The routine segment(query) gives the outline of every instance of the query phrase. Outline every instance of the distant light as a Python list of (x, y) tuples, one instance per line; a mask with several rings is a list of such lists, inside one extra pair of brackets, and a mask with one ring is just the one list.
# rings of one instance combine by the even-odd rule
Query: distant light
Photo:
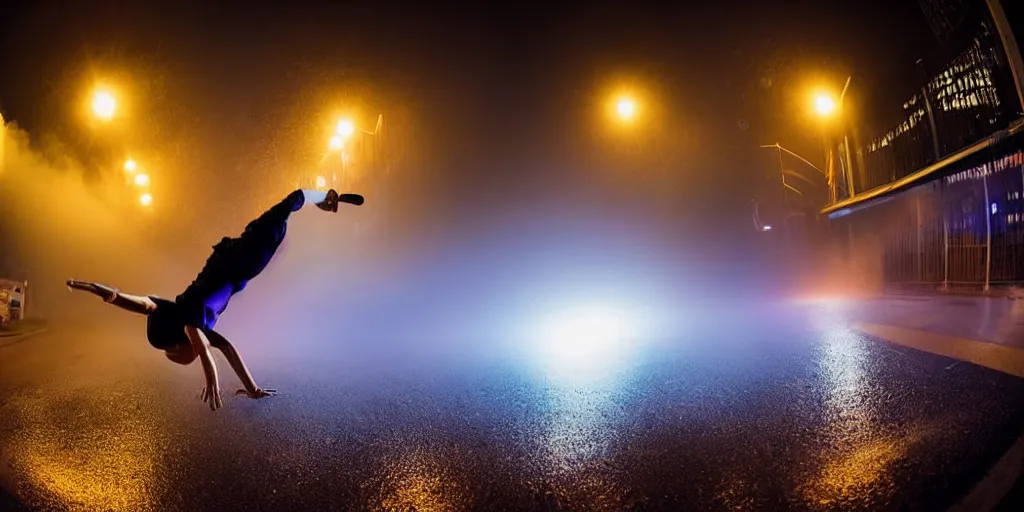
[(92, 108), (95, 115), (101, 119), (108, 120), (112, 118), (116, 109), (116, 101), (111, 93), (103, 90), (101, 90), (94, 93), (92, 104)]
[(772, 230), (772, 226), (770, 225), (766, 225), (762, 227), (762, 231), (770, 231)]
[(818, 94), (814, 101), (816, 112), (822, 116), (830, 116), (836, 109), (836, 105), (831, 96), (824, 94)]
[(619, 98), (616, 106), (616, 110), (620, 118), (626, 120), (630, 120), (635, 117), (637, 109), (635, 101), (629, 97)]
[(347, 138), (353, 134), (355, 130), (354, 124), (349, 119), (343, 119), (339, 121), (336, 130), (338, 135), (339, 135), (343, 138)]
[(316, 186), (319, 190), (320, 189), (326, 188), (326, 180), (324, 176), (317, 176), (316, 181)]
[(147, 207), (151, 205), (153, 200), (152, 195), (148, 193), (144, 193), (140, 196), (139, 200), (141, 205)]
[(134, 179), (134, 183), (138, 186), (142, 187), (143, 186), (147, 186), (150, 182), (150, 177), (146, 174), (141, 173), (136, 175)]
[(998, 210), (998, 206), (996, 202), (992, 202), (990, 206), (992, 216), (993, 215), (997, 214)]
[(329, 141), (329, 148), (332, 150), (340, 150), (343, 146), (343, 139), (340, 135), (336, 135), (331, 137)]
[(574, 381), (600, 379), (619, 369), (633, 351), (636, 333), (636, 327), (623, 311), (604, 307), (593, 307), (560, 312), (541, 327), (540, 338), (542, 363), (556, 376)]
[(125, 162), (124, 167), (125, 171), (129, 172), (133, 172), (137, 169), (137, 165), (135, 161), (133, 159), (129, 159)]

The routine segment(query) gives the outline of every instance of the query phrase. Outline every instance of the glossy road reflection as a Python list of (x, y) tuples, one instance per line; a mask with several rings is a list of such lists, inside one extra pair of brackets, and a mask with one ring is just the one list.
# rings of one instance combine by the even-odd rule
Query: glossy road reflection
[[(45, 334), (0, 349), (0, 480), (34, 508), (98, 510), (625, 510), (742, 510), (767, 509), (850, 510), (945, 509), (966, 492), (1021, 434), (1024, 423), (1024, 381), (986, 369), (868, 339), (847, 330), (840, 314), (822, 307), (723, 309), (716, 306), (669, 338), (601, 347), (590, 354), (585, 343), (561, 351), (537, 350), (534, 343), (398, 344), (328, 334), (278, 341), (253, 335), (232, 336), (263, 386), (279, 388), (280, 396), (260, 401), (228, 396), (225, 409), (213, 414), (199, 402), (200, 370), (170, 365), (141, 338), (141, 321), (111, 314), (104, 325), (58, 327)], [(223, 388), (233, 390), (237, 382), (221, 362)]]

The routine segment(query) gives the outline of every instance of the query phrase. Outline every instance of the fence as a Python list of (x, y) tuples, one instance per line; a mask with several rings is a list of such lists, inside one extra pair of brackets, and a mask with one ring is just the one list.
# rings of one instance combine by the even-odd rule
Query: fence
[[(946, 61), (903, 106), (904, 119), (898, 125), (853, 151), (853, 164), (839, 151), (842, 175), (837, 175), (837, 190), (848, 198), (825, 209), (831, 220), (827, 237), (858, 270), (871, 269), (875, 281), (883, 285), (983, 289), (1024, 283), (1024, 125), (1021, 118), (1022, 102), (1013, 74), (1014, 60), (1006, 50), (987, 5), (981, 0), (962, 1), (964, 20), (954, 38), (952, 28), (947, 32)], [(850, 198), (850, 184), (858, 194)]]
[(850, 197), (850, 180), (856, 193), (900, 179), (1006, 127), (1021, 116), (1021, 104), (1015, 87), (1011, 66), (985, 1), (973, 0), (971, 15), (962, 25), (957, 40), (946, 43), (944, 54), (949, 56), (936, 70), (924, 85), (902, 105), (903, 120), (881, 135), (869, 136), (863, 146), (851, 149), (852, 167), (844, 151), (839, 151), (841, 168), (856, 170), (836, 176), (842, 197)]
[(881, 282), (888, 285), (983, 289), (1024, 283), (1024, 133), (1018, 132), (986, 149), (945, 169), (939, 179), (907, 190), (897, 195), (881, 199), (859, 211), (835, 219), (832, 223), (833, 241), (841, 245), (845, 254), (868, 253), (877, 256)]

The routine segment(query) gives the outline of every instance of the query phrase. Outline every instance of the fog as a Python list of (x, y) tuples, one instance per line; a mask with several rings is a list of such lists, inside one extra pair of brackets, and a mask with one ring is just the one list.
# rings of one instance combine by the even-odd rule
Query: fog
[[(107, 306), (89, 294), (69, 291), (64, 282), (70, 278), (99, 282), (132, 294), (155, 295), (172, 299), (196, 277), (220, 236), (238, 236), (249, 220), (274, 203), (236, 195), (229, 190), (206, 193), (202, 200), (221, 200), (236, 209), (229, 219), (213, 219), (201, 225), (175, 226), (165, 210), (141, 208), (131, 201), (136, 195), (121, 188), (117, 182), (59, 152), (31, 148), (29, 134), (10, 124), (3, 127), (2, 166), (0, 170), (0, 232), (2, 239), (0, 267), (7, 277), (29, 280), (27, 304), (28, 316), (46, 318), (57, 326), (133, 322), (139, 326), (139, 342), (144, 342), (143, 318)], [(368, 242), (367, 229), (379, 207), (372, 202), (364, 210), (347, 205), (335, 216), (307, 207), (291, 217), (288, 236), (273, 262), (248, 291), (236, 297), (219, 327), (246, 335), (297, 337), (298, 333), (342, 329), (344, 305), (370, 304), (389, 289), (387, 283), (399, 278), (402, 262), (415, 255), (416, 250), (397, 251), (402, 243)], [(281, 190), (277, 199), (283, 199), (291, 190)], [(383, 256), (390, 249), (394, 257)]]
[[(371, 187), (365, 206), (342, 205), (337, 215), (307, 207), (290, 218), (286, 240), (267, 269), (232, 300), (217, 329), (270, 357), (285, 342), (290, 354), (369, 354), (379, 358), (415, 347), (485, 347), (528, 340), (551, 313), (579, 307), (626, 308), (647, 319), (649, 335), (671, 336), (671, 330), (708, 316), (728, 316), (740, 300), (773, 301), (790, 296), (866, 292), (876, 287), (880, 266), (866, 247), (854, 254), (836, 237), (804, 236), (799, 229), (764, 236), (744, 224), (745, 210), (700, 198), (731, 186), (726, 180), (668, 197), (657, 182), (622, 189), (620, 180), (587, 182), (581, 172), (564, 174), (560, 182), (518, 183), (515, 188), (436, 188), (384, 194)], [(194, 198), (209, 218), (168, 213), (194, 207), (191, 203), (145, 208), (126, 200), (116, 182), (56, 150), (32, 149), (28, 134), (9, 124), (4, 130), (3, 168), (0, 176), (5, 272), (30, 280), (29, 316), (43, 316), (61, 326), (114, 322), (139, 326), (138, 343), (144, 342), (143, 319), (109, 307), (86, 293), (70, 293), (64, 283), (69, 277), (105, 283), (127, 292), (175, 298), (195, 277), (221, 236), (237, 236), (251, 219), (289, 192), (238, 195), (245, 183), (230, 189), (195, 190), (178, 196)]]
[(29, 281), (29, 300), (30, 316), (40, 316), (57, 320), (72, 317), (83, 312), (80, 303), (83, 297), (70, 295), (64, 283), (69, 277), (110, 283), (127, 291), (167, 287), (183, 274), (183, 270), (146, 244), (140, 221), (113, 209), (100, 189), (86, 185), (83, 169), (75, 162), (58, 154), (40, 154), (29, 149), (27, 134), (8, 124), (3, 129), (3, 150), (0, 171), (0, 209), (3, 215), (3, 247), (5, 270)]

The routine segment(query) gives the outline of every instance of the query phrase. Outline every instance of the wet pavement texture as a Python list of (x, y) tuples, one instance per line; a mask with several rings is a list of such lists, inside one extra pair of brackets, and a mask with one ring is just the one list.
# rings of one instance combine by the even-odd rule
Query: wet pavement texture
[[(1024, 431), (1024, 381), (983, 368), (865, 338), (815, 311), (741, 313), (730, 320), (709, 320), (664, 340), (607, 347), (601, 352), (531, 350), (532, 344), (398, 345), (339, 337), (273, 341), (251, 337), (234, 339), (260, 384), (281, 391), (277, 397), (257, 401), (227, 395), (224, 409), (213, 414), (199, 400), (201, 369), (170, 364), (141, 338), (143, 321), (112, 316), (110, 325), (58, 326), (28, 342), (0, 348), (0, 481), (34, 509), (115, 510), (756, 510), (942, 510), (965, 494)], [(225, 396), (238, 386), (228, 366), (218, 357)]]

